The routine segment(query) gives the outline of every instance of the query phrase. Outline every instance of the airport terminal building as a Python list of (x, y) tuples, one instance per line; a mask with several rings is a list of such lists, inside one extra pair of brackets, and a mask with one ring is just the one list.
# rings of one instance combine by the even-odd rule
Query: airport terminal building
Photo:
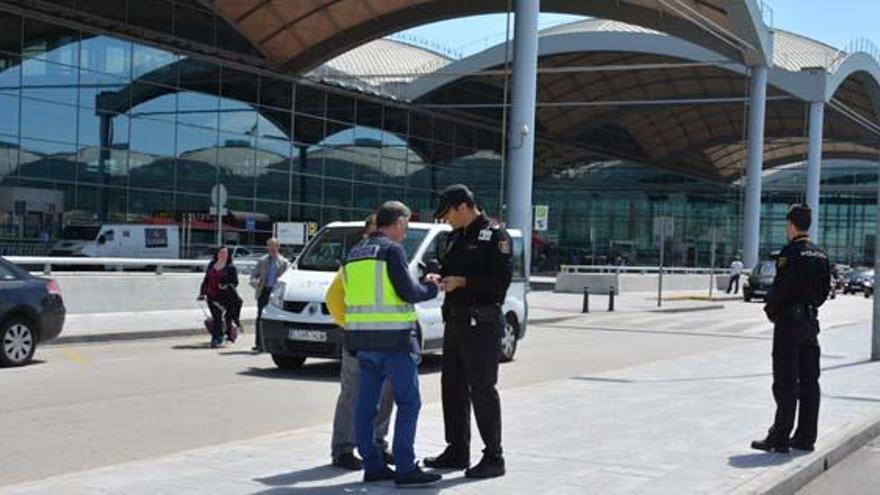
[[(165, 0), (119, 1), (0, 1), (0, 254), (40, 254), (70, 226), (106, 223), (191, 223), (197, 243), (210, 244), (217, 226), (211, 189), (221, 184), (229, 194), (222, 227), (227, 243), (261, 244), (277, 221), (317, 222), (360, 219), (384, 199), (400, 199), (427, 221), (439, 190), (458, 181), (472, 187), (488, 214), (500, 218), (512, 198), (505, 197), (509, 49), (505, 43), (461, 59), (382, 35), (453, 14), (442, 10), (406, 10), (376, 19), (388, 25), (371, 30), (359, 25), (322, 38), (320, 26), (349, 20), (330, 5), (294, 15), (277, 10), (288, 2)], [(717, 246), (716, 265), (725, 265), (742, 250), (750, 70), (728, 53), (648, 27), (613, 20), (598, 19), (603, 12), (575, 11), (572, 2), (548, 1), (544, 5), (593, 17), (540, 32), (533, 204), (548, 206), (547, 229), (534, 232), (533, 255), (545, 263), (602, 263), (622, 257), (630, 264), (656, 264), (660, 241), (652, 232), (656, 217), (673, 217), (667, 264), (708, 267), (713, 244)], [(785, 31), (768, 30), (774, 48), (768, 76), (758, 250), (764, 255), (784, 244), (784, 215), (789, 203), (806, 200), (810, 122), (817, 103), (803, 93), (804, 82), (820, 78), (827, 97), (819, 127), (822, 146), (819, 239), (836, 261), (855, 265), (873, 263), (877, 212), (878, 172), (877, 65), (856, 66), (850, 53)]]

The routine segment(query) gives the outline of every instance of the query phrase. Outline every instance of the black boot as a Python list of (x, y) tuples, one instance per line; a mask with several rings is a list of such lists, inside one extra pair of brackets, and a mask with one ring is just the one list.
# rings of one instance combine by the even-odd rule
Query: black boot
[(362, 460), (357, 457), (352, 453), (346, 453), (333, 458), (332, 463), (333, 466), (355, 471), (363, 469), (363, 464)]
[(503, 456), (499, 455), (484, 455), (481, 461), (475, 466), (466, 470), (465, 477), (475, 479), (482, 479), (499, 477), (505, 475), (505, 462)]
[(469, 466), (469, 455), (460, 453), (455, 451), (450, 447), (447, 447), (439, 456), (433, 457), (428, 457), (424, 459), (424, 465), (429, 468), (438, 469), (452, 469), (456, 470), (467, 469)]
[(792, 437), (790, 441), (790, 446), (795, 449), (805, 451), (811, 452), (815, 450), (814, 444), (800, 439), (796, 437)]
[(391, 469), (384, 465), (383, 468), (379, 470), (375, 471), (365, 471), (363, 480), (366, 482), (371, 482), (387, 480), (391, 480), (395, 479), (395, 473)]
[(421, 470), (418, 465), (413, 470), (405, 475), (400, 475), (395, 477), (395, 485), (401, 487), (405, 487), (423, 485), (434, 483), (442, 479), (441, 475), (434, 473), (426, 473)]
[(757, 450), (780, 453), (788, 453), (790, 449), (787, 443), (780, 442), (775, 440), (770, 437), (768, 437), (762, 440), (756, 440), (751, 443), (751, 448)]

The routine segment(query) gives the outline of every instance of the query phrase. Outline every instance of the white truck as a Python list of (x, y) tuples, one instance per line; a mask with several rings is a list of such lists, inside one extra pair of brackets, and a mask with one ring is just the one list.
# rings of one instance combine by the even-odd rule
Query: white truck
[[(297, 369), (310, 357), (340, 359), (342, 350), (342, 328), (335, 325), (324, 302), (327, 289), (347, 252), (361, 239), (363, 222), (335, 222), (326, 226), (309, 242), (293, 265), (279, 280), (262, 315), (261, 331), (264, 348), (270, 353), (276, 365), (283, 369)], [(503, 308), (506, 323), (502, 337), (502, 361), (510, 361), (514, 357), (518, 342), (526, 333), (527, 309), (526, 297), (527, 285), (524, 274), (523, 238), (518, 230), (509, 230), (513, 243), (514, 267), (513, 279)], [(437, 264), (438, 253), (451, 229), (445, 224), (411, 223), (403, 246), (408, 256), (410, 276), (417, 277), (422, 276), (426, 268)], [(439, 297), (416, 305), (418, 320), (418, 336), (423, 353), (434, 353), (442, 351), (444, 328), (441, 312), (443, 293)]]
[(51, 251), (51, 256), (102, 258), (106, 257), (127, 258), (177, 259), (180, 255), (179, 231), (177, 225), (104, 224), (102, 225), (70, 225), (64, 228), (60, 239), (56, 242)]

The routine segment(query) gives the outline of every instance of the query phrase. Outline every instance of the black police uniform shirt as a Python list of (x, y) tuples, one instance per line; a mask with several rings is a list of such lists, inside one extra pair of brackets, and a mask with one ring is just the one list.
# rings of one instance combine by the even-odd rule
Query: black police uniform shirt
[(448, 237), (440, 258), (442, 276), (466, 276), (466, 286), (446, 294), (443, 306), (458, 307), (480, 305), (503, 304), (512, 276), (513, 263), (511, 238), (504, 228), (492, 222), (481, 213), (469, 226), (454, 230)]
[(825, 302), (830, 290), (831, 267), (826, 252), (810, 241), (808, 237), (802, 236), (794, 239), (781, 250), (776, 262), (777, 272), (764, 309), (770, 321), (777, 321), (784, 311), (799, 306), (812, 306), (816, 309)]

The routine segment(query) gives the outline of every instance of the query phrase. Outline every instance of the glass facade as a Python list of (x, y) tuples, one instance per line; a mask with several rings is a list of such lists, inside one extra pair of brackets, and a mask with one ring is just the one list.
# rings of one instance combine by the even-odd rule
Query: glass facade
[[(432, 112), (386, 99), (255, 70), (248, 71), (148, 45), (0, 12), (0, 254), (44, 254), (65, 226), (104, 223), (179, 223), (191, 219), (193, 245), (184, 252), (195, 253), (215, 241), (216, 217), (212, 212), (211, 189), (221, 183), (228, 192), (227, 212), (222, 221), (225, 242), (260, 246), (278, 221), (324, 222), (360, 219), (385, 199), (406, 201), (420, 219), (429, 220), (438, 190), (452, 183), (468, 183), (489, 215), (500, 217), (503, 180), (501, 129), (455, 115)], [(549, 205), (548, 231), (537, 232), (533, 248), (538, 271), (569, 263), (603, 263), (656, 264), (660, 245), (652, 232), (655, 217), (673, 217), (674, 233), (666, 242), (667, 265), (708, 266), (715, 234), (716, 264), (725, 267), (741, 247), (743, 184), (715, 184), (641, 164), (606, 162), (574, 165), (535, 178), (534, 204)], [(877, 184), (877, 165), (842, 163), (824, 167), (821, 241), (837, 261), (855, 264), (873, 261)], [(803, 200), (805, 177), (802, 167), (787, 167), (765, 173), (761, 251), (766, 254), (784, 244), (784, 215), (789, 203)], [(188, 10), (183, 14), (158, 9), (150, 14), (127, 17), (157, 23), (143, 28), (246, 54), (247, 45), (209, 16), (193, 24), (205, 28), (177, 34), (176, 21), (207, 15), (193, 2), (149, 2)], [(126, 10), (148, 2), (123, 2)]]
[(21, 42), (5, 44), (0, 54), (0, 198), (0, 232), (5, 253), (42, 253), (67, 224), (180, 222), (194, 217), (194, 244), (215, 243), (216, 216), (211, 213), (211, 188), (221, 183), (229, 193), (223, 225), (225, 242), (261, 245), (277, 221), (324, 222), (361, 219), (386, 198), (404, 200), (420, 219), (430, 219), (436, 188), (458, 181), (472, 185), (490, 213), (498, 215), (500, 155), (496, 150), (502, 137), (494, 132), (376, 98), (286, 78), (232, 68), (121, 39), (82, 32), (0, 12), (0, 25)]

